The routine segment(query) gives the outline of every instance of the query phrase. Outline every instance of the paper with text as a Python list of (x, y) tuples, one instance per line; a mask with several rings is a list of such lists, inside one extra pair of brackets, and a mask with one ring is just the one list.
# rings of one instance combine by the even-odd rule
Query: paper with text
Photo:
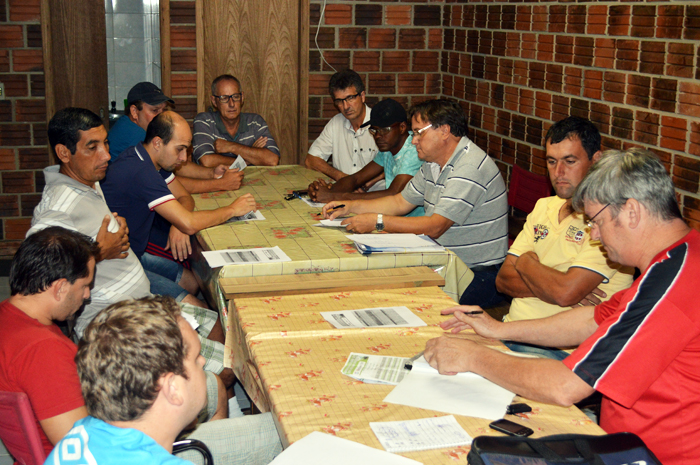
[(401, 357), (370, 355), (355, 353), (351, 353), (341, 371), (345, 375), (369, 384), (382, 384), (397, 385), (409, 371), (404, 368), (405, 363), (410, 359)]
[(320, 312), (322, 317), (336, 328), (354, 328), (377, 327), (408, 327), (427, 326), (427, 324), (405, 306), (397, 306), (395, 307), (386, 307), (370, 308), (354, 310), (345, 310), (326, 312)]
[(458, 423), (453, 415), (405, 421), (383, 422), (369, 422), (370, 426), (384, 448), (389, 452), (395, 453), (416, 451), (441, 448), (454, 447), (471, 444), (472, 439)]
[(206, 251), (202, 253), (211, 268), (230, 265), (266, 263), (292, 261), (277, 245), (276, 247), (248, 249), (232, 249), (217, 251)]
[(246, 167), (247, 165), (244, 159), (239, 155), (235, 160), (229, 167), (229, 169), (238, 169), (239, 171), (243, 171)]
[(233, 217), (226, 221), (225, 223), (231, 223), (243, 221), (247, 221), (266, 220), (260, 210), (255, 210), (250, 212), (245, 215)]

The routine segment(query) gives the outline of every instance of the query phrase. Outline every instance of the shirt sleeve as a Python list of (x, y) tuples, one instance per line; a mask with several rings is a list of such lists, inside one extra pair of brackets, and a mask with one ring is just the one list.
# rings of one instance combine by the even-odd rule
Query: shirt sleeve
[(612, 268), (608, 265), (608, 258), (600, 243), (596, 242), (597, 245), (593, 245), (587, 232), (583, 240), (584, 242), (581, 250), (572, 263), (571, 262), (570, 268), (574, 267), (583, 268), (599, 274), (604, 277), (603, 283), (608, 283), (610, 279), (614, 276), (618, 269)]
[(331, 157), (333, 149), (333, 139), (334, 133), (333, 124), (334, 122), (332, 118), (326, 125), (324, 129), (317, 139), (313, 143), (308, 152), (310, 155), (318, 157), (326, 161)]
[(406, 186), (401, 193), (404, 199), (411, 204), (420, 206), (424, 204), (424, 197), (426, 190), (425, 170), (427, 169), (428, 164), (424, 164), (421, 168)]
[(215, 139), (213, 126), (214, 122), (207, 119), (207, 113), (201, 113), (195, 117), (193, 125), (193, 138), (192, 142), (193, 146), (192, 158), (194, 162), (199, 163), (200, 158), (205, 155), (215, 153), (214, 144)]
[(143, 169), (134, 175), (137, 181), (136, 186), (138, 186), (138, 195), (142, 201), (146, 203), (151, 211), (160, 205), (176, 199), (167, 186), (166, 181), (160, 173), (152, 169)]
[(279, 157), (280, 156), (280, 152), (276, 142), (272, 135), (266, 122), (260, 115), (256, 115), (259, 125), (258, 129), (256, 130), (256, 134), (255, 138), (256, 140), (261, 137), (267, 137), (266, 148), (275, 154)]
[(36, 417), (41, 421), (73, 410), (84, 405), (80, 384), (74, 359), (77, 350), (68, 346), (69, 342), (57, 344), (55, 339), (46, 339), (35, 344), (15, 360), (22, 367), (20, 383), (23, 390), (28, 396)]

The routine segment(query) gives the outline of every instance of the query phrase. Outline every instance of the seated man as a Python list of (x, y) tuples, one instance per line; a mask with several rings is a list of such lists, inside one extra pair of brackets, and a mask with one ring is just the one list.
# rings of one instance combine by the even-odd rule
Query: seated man
[(266, 122), (260, 115), (253, 113), (241, 113), (244, 97), (239, 80), (231, 75), (226, 74), (216, 77), (211, 86), (211, 102), (214, 112), (204, 112), (197, 115), (194, 121), (193, 150), (193, 160), (203, 166), (212, 167), (220, 164), (231, 165), (237, 155), (242, 157), (246, 164), (261, 166), (274, 166), (279, 164), (280, 152)]
[[(149, 82), (141, 82), (132, 87), (127, 96), (127, 104), (124, 115), (110, 129), (108, 136), (110, 142), (109, 147), (111, 158), (110, 163), (114, 162), (123, 151), (144, 141), (147, 127), (153, 118), (165, 110), (168, 105), (175, 104), (172, 99), (164, 95), (160, 88)], [(199, 166), (188, 159), (176, 172), (179, 180), (190, 193), (203, 193), (207, 192), (235, 190), (239, 188), (244, 174), (236, 170), (228, 170), (229, 164), (216, 166), (215, 168), (205, 168)]]
[[(337, 181), (344, 177), (355, 173), (359, 171), (373, 160), (378, 150), (374, 139), (368, 129), (362, 126), (369, 121), (371, 110), (365, 103), (365, 88), (361, 78), (356, 72), (350, 69), (346, 69), (331, 76), (329, 83), (329, 92), (333, 100), (334, 105), (339, 112), (326, 125), (322, 133), (313, 143), (305, 160), (306, 168), (316, 170)], [(377, 183), (373, 190), (383, 190), (385, 186), (383, 181)], [(327, 161), (332, 157), (331, 164)]]
[(700, 417), (700, 357), (700, 304), (694, 297), (700, 273), (700, 233), (689, 228), (682, 218), (673, 184), (662, 163), (650, 151), (634, 148), (627, 151), (609, 151), (591, 168), (587, 177), (580, 183), (573, 199), (573, 208), (588, 215), (592, 239), (601, 241), (612, 261), (640, 269), (642, 274), (629, 289), (619, 291), (607, 301), (596, 306), (577, 307), (547, 318), (501, 323), (484, 314), (470, 316), (462, 313), (466, 308), (448, 309), (442, 313), (454, 313), (454, 317), (440, 325), (455, 332), (470, 327), (482, 336), (553, 347), (579, 346), (565, 361), (514, 357), (467, 340), (445, 336), (431, 340), (426, 344), (425, 357), (441, 373), (474, 372), (522, 396), (538, 401), (568, 406), (598, 391), (603, 395), (600, 425), (607, 433), (628, 431), (639, 435), (664, 465), (688, 465), (700, 463), (700, 424), (693, 420)]
[(100, 252), (97, 245), (81, 234), (56, 227), (51, 227), (32, 235), (21, 244), (12, 261), (9, 280), (11, 297), (0, 304), (0, 391), (23, 392), (27, 394), (35, 416), (44, 451), (48, 454), (56, 443), (67, 433), (73, 423), (87, 414), (73, 360), (76, 353), (76, 345), (63, 334), (54, 321), (64, 321), (79, 310), (85, 299), (89, 298), (96, 260)]
[[(514, 298), (505, 321), (548, 317), (576, 305), (595, 305), (620, 290), (628, 288), (632, 281), (632, 270), (610, 262), (599, 244), (591, 242), (583, 216), (572, 209), (573, 194), (593, 163), (600, 158), (601, 135), (589, 120), (571, 116), (551, 126), (545, 138), (546, 158), (549, 176), (557, 196), (540, 199), (527, 220), (524, 228), (511, 247), (496, 279), (496, 285), (499, 291)], [(536, 353), (561, 360), (569, 355), (566, 351), (542, 348), (507, 342), (511, 350)]]
[[(418, 158), (416, 149), (412, 142), (412, 136), (408, 131), (407, 114), (401, 104), (392, 99), (387, 99), (378, 103), (372, 110), (370, 120), (361, 127), (369, 126), (369, 131), (374, 138), (379, 151), (374, 158), (358, 172), (342, 178), (334, 184), (328, 185), (321, 179), (309, 185), (309, 195), (312, 200), (320, 202), (327, 202), (333, 200), (345, 200), (370, 199), (399, 194), (420, 168), (423, 162)], [(383, 174), (388, 189), (369, 192), (354, 192), (358, 189), (363, 189), (363, 185)], [(418, 206), (406, 216), (422, 216), (424, 212), (423, 206)]]
[(133, 251), (140, 259), (144, 269), (160, 275), (177, 283), (190, 293), (197, 294), (199, 286), (192, 272), (176, 262), (149, 254), (146, 247), (156, 212), (177, 228), (177, 240), (171, 233), (170, 244), (174, 256), (185, 258), (191, 253), (190, 235), (208, 227), (220, 224), (232, 217), (243, 215), (255, 209), (255, 201), (251, 194), (244, 194), (231, 204), (217, 209), (194, 212), (194, 200), (170, 172), (186, 161), (186, 152), (191, 142), (191, 133), (188, 123), (179, 115), (168, 110), (155, 117), (148, 126), (145, 141), (125, 151), (110, 167), (101, 187), (110, 210), (118, 212), (124, 216), (130, 229), (129, 235)]
[[(507, 247), (507, 202), (505, 185), (500, 172), (492, 159), (466, 136), (467, 120), (459, 104), (446, 100), (431, 100), (414, 105), (408, 112), (412, 119), (413, 141), (420, 159), (426, 162), (400, 194), (369, 200), (332, 201), (324, 206), (323, 212), (326, 217), (334, 218), (352, 213), (359, 214), (343, 221), (349, 232), (366, 233), (376, 230), (397, 233), (425, 234), (452, 251), (474, 272), (474, 279), (467, 291), (471, 291), (472, 286), (479, 286), (472, 295), (488, 298), (495, 293), (495, 272), (505, 258)], [(425, 217), (401, 217), (420, 204), (425, 207)], [(481, 279), (484, 274), (494, 278)], [(346, 206), (330, 210), (341, 205)]]

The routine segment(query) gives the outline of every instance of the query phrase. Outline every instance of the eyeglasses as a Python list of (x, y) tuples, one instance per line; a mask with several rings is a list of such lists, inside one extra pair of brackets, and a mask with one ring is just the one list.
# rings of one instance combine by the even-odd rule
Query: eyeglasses
[(242, 93), (234, 93), (236, 94), (226, 95), (215, 95), (213, 96), (219, 100), (219, 102), (224, 103), (224, 104), (229, 102), (229, 100), (233, 100), (233, 102), (240, 102), (242, 99)]
[(392, 126), (382, 128), (372, 127), (371, 126), (368, 130), (371, 135), (376, 136), (374, 135), (384, 136), (390, 133), (393, 128), (398, 124), (401, 124), (399, 123), (395, 123), (391, 125)]
[(598, 224), (594, 222), (594, 219), (602, 213), (607, 207), (611, 205), (611, 203), (607, 203), (604, 207), (599, 210), (594, 216), (590, 218), (588, 222), (586, 223), (589, 228), (593, 228), (593, 226), (598, 226)]
[(420, 129), (418, 129), (413, 131), (413, 139), (415, 139), (421, 137), (426, 130), (432, 127), (432, 124), (430, 124)]
[(354, 95), (351, 95), (341, 99), (335, 99), (333, 100), (333, 104), (337, 107), (339, 107), (345, 103), (351, 104), (352, 103), (360, 96), (362, 92), (360, 92)]

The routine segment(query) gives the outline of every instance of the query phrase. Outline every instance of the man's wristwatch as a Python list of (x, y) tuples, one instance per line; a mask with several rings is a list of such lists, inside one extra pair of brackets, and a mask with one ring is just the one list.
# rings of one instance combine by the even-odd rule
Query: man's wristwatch
[(375, 228), (376, 228), (376, 230), (380, 232), (384, 230), (383, 216), (382, 214), (378, 214), (377, 216), (377, 220)]

